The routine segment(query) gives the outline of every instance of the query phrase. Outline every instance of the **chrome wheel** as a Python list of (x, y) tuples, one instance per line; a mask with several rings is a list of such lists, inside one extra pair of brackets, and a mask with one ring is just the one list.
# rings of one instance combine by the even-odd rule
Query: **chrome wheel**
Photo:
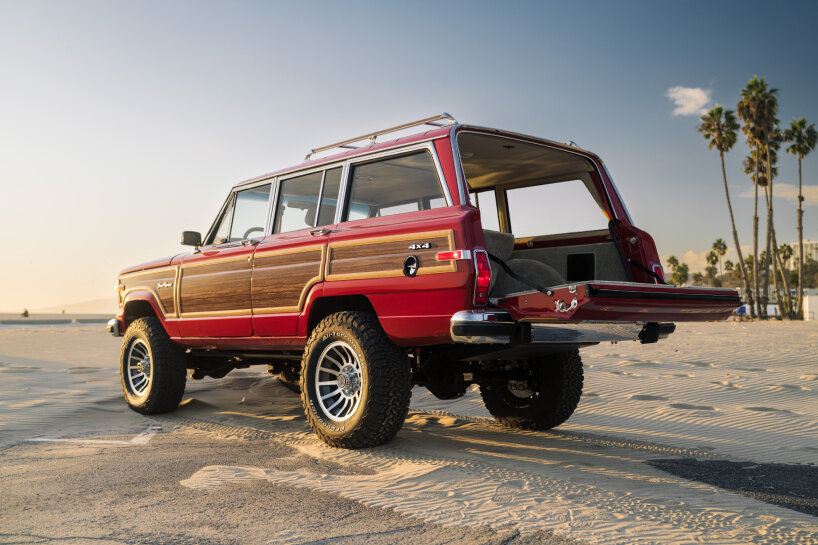
[(151, 369), (152, 365), (151, 360), (150, 351), (147, 344), (142, 339), (136, 339), (131, 345), (128, 351), (126, 361), (126, 370), (127, 383), (131, 394), (138, 397), (145, 395), (151, 380)]
[(344, 422), (354, 415), (361, 401), (362, 373), (360, 361), (351, 346), (342, 341), (336, 341), (326, 347), (320, 355), (315, 372), (315, 388), (317, 401), (326, 417), (335, 422)]

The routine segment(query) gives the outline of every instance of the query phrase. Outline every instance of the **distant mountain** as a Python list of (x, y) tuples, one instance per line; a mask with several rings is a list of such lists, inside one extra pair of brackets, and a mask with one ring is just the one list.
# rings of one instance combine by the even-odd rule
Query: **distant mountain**
[(115, 314), (117, 310), (116, 301), (114, 297), (109, 298), (95, 299), (81, 302), (73, 303), (50, 307), (30, 309), (31, 313), (60, 313), (64, 310), (66, 314)]

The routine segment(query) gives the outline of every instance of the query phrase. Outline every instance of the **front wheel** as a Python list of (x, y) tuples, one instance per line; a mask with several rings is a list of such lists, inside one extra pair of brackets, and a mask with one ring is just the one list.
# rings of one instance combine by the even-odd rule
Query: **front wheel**
[(580, 400), (583, 386), (583, 368), (578, 349), (567, 352), (522, 362), (525, 377), (520, 380), (511, 380), (481, 384), (480, 390), (485, 406), (496, 420), (506, 426), (520, 429), (547, 430), (558, 426), (563, 423), (572, 415)]
[(411, 373), (409, 359), (403, 351), (390, 342), (375, 316), (362, 312), (338, 312), (327, 317), (314, 329), (308, 341), (302, 360), (300, 390), (307, 418), (312, 428), (323, 441), (331, 446), (347, 448), (364, 448), (384, 444), (393, 438), (403, 424), (407, 414), (411, 392)]
[(129, 326), (124, 336), (121, 352), (120, 367), (121, 383), (125, 398), (130, 408), (143, 414), (158, 414), (176, 409), (184, 394), (186, 377), (185, 359), (183, 353), (170, 339), (160, 321), (153, 317), (135, 319)]

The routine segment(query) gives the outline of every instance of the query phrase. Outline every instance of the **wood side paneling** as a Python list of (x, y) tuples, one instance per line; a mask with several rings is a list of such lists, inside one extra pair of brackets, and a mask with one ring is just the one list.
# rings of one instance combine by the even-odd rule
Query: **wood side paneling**
[[(344, 242), (329, 245), (329, 259), (326, 280), (335, 280), (397, 276), (403, 276), (403, 264), (406, 257), (410, 255), (418, 256), (420, 263), (418, 275), (457, 271), (455, 261), (436, 262), (436, 252), (454, 250), (453, 236), (451, 232), (433, 232), (365, 240), (358, 242)], [(430, 249), (409, 250), (409, 245), (420, 243), (430, 242)]]
[(177, 271), (175, 266), (126, 274), (120, 277), (120, 283), (124, 286), (123, 297), (126, 297), (129, 292), (143, 289), (152, 292), (156, 297), (160, 305), (160, 309), (165, 316), (175, 316), (176, 312), (174, 297)]
[(250, 288), (251, 262), (245, 257), (213, 263), (205, 262), (191, 266), (183, 266), (181, 271), (180, 303), (180, 312), (183, 317), (195, 313), (216, 315), (251, 314)]
[(265, 253), (259, 252), (255, 255), (252, 282), (252, 301), (254, 314), (298, 311), (303, 304), (303, 299), (310, 287), (321, 280), (324, 248), (320, 246), (314, 246), (309, 248), (279, 253), (273, 252)]

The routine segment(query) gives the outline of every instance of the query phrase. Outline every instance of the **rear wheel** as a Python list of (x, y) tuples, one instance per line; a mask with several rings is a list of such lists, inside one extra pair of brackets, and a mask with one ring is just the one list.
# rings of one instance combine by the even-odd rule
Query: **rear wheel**
[(300, 389), (305, 412), (312, 428), (323, 441), (332, 446), (348, 448), (364, 448), (384, 444), (393, 438), (405, 420), (411, 394), (411, 374), (409, 361), (404, 351), (390, 342), (375, 316), (364, 312), (339, 312), (326, 317), (313, 331), (307, 344), (302, 361)]
[(583, 367), (578, 351), (572, 351), (522, 362), (524, 376), (517, 380), (511, 380), (481, 384), (480, 391), (486, 407), (496, 420), (505, 426), (522, 429), (546, 430), (558, 426), (566, 421), (575, 410), (581, 397), (583, 382)]
[(172, 411), (177, 407), (184, 393), (186, 377), (185, 355), (170, 339), (158, 318), (149, 317), (135, 320), (129, 325), (124, 336), (121, 352), (120, 365), (121, 384), (125, 398), (130, 408), (143, 414), (155, 414)]

